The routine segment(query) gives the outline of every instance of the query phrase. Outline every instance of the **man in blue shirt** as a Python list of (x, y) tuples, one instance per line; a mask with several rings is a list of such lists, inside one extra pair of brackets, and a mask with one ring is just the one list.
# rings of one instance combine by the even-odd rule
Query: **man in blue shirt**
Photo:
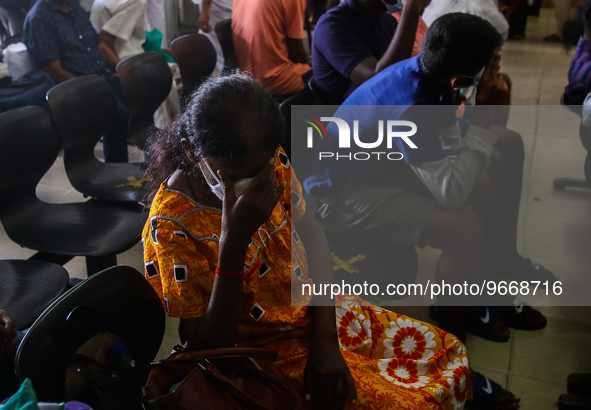
[[(25, 20), (23, 38), (29, 53), (35, 62), (43, 69), (50, 73), (57, 83), (83, 75), (94, 74), (103, 76), (111, 85), (120, 97), (124, 94), (119, 80), (107, 71), (107, 67), (114, 70), (117, 59), (110, 50), (101, 43), (98, 35), (90, 23), (88, 15), (76, 0), (38, 0), (28, 13)], [(103, 137), (105, 161), (110, 162), (127, 162), (127, 140), (129, 117), (129, 112), (123, 104), (119, 102), (119, 114), (115, 124)]]
[[(334, 232), (369, 230), (386, 231), (389, 237), (399, 242), (442, 249), (436, 272), (438, 279), (470, 281), (477, 272), (502, 273), (514, 279), (544, 280), (555, 278), (552, 273), (518, 254), (516, 248), (516, 235), (524, 154), (523, 142), (517, 133), (493, 125), (495, 111), (490, 107), (477, 107), (483, 104), (496, 105), (507, 99), (508, 87), (500, 68), (502, 38), (492, 25), (479, 17), (462, 13), (453, 13), (440, 17), (428, 30), (419, 56), (392, 65), (365, 82), (354, 91), (333, 116), (349, 124), (358, 119), (358, 135), (375, 138), (378, 120), (408, 120), (417, 124), (417, 132), (409, 138), (417, 149), (412, 148), (401, 138), (393, 138), (405, 161), (370, 160), (366, 161), (324, 160), (315, 162), (316, 172), (304, 181), (304, 189), (317, 200), (317, 216), (324, 228)], [(463, 339), (467, 328), (496, 341), (506, 341), (510, 335), (506, 325), (531, 329), (544, 327), (547, 321), (535, 308), (521, 306), (487, 310), (483, 315), (476, 308), (471, 312), (452, 311), (448, 308), (439, 310), (439, 325)], [(482, 71), (476, 97), (477, 103), (471, 122), (456, 120), (454, 90), (471, 86)], [(320, 152), (339, 152), (335, 120), (327, 127), (330, 137), (318, 141), (317, 147)], [(505, 409), (517, 408), (519, 400), (506, 390), (490, 398)], [(475, 390), (475, 398), (488, 390), (486, 386)]]
[(412, 53), (419, 17), (431, 0), (406, 0), (399, 24), (386, 8), (386, 4), (396, 4), (396, 0), (345, 0), (321, 16), (314, 30), (312, 49), (312, 66), (314, 78), (320, 97), (328, 104), (339, 104), (358, 86), (385, 68), (397, 62), (410, 57)]

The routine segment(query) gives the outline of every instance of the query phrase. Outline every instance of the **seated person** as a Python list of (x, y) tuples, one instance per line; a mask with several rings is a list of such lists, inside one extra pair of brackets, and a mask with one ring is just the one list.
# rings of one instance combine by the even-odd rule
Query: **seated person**
[[(503, 101), (509, 91), (504, 78), (499, 75), (501, 36), (491, 24), (479, 17), (462, 13), (443, 15), (430, 26), (423, 41), (421, 54), (387, 68), (357, 88), (334, 115), (350, 124), (359, 118), (359, 135), (373, 135), (377, 118), (370, 118), (376, 109), (368, 110), (368, 120), (362, 119), (358, 105), (384, 105), (401, 110), (400, 118), (407, 119), (426, 111), (432, 116), (416, 122), (420, 130), (411, 139), (418, 149), (408, 149), (400, 138), (395, 138), (397, 150), (404, 154), (404, 161), (374, 161), (380, 173), (369, 173), (373, 168), (360, 168), (353, 174), (350, 161), (316, 161), (314, 174), (303, 181), (306, 191), (319, 202), (317, 215), (323, 228), (336, 232), (381, 227), (392, 233), (397, 241), (421, 247), (427, 245), (443, 250), (437, 265), (436, 280), (472, 280), (484, 273), (521, 280), (538, 280), (555, 279), (552, 273), (517, 253), (517, 227), (524, 155), (522, 138), (516, 133), (491, 124), (490, 110), (476, 110), (463, 136), (455, 114), (455, 106), (447, 107), (455, 89), (472, 85), (476, 74), (485, 69), (477, 89), (477, 103), (493, 105)], [(517, 308), (507, 306), (499, 308), (476, 308), (460, 311), (439, 307), (439, 324), (463, 339), (467, 329), (495, 341), (507, 340), (510, 335), (507, 325), (520, 328), (537, 329), (545, 326), (546, 320), (538, 311), (528, 306)], [(505, 390), (498, 398), (499, 408), (515, 408), (518, 400)], [(319, 145), (319, 151), (336, 151), (338, 138), (326, 138)], [(443, 117), (440, 124), (430, 120), (439, 114)], [(484, 192), (490, 196), (484, 201), (480, 195)]]
[[(509, 16), (516, 7), (519, 0), (433, 0), (425, 10), (422, 17), (428, 25), (441, 16), (448, 13), (457, 12), (467, 13), (478, 16), (486, 20), (492, 24), (502, 37), (505, 42), (509, 34), (509, 24), (508, 20)], [(509, 115), (509, 106), (511, 103), (511, 80), (507, 74), (501, 73), (509, 88), (509, 92), (501, 105), (506, 105), (505, 109), (496, 110), (494, 124), (506, 127)], [(479, 79), (478, 75), (474, 85), (461, 90), (462, 98), (468, 106), (475, 104), (476, 88)], [(468, 117), (473, 113), (469, 107), (464, 115)]]
[(584, 32), (578, 41), (575, 53), (572, 59), (568, 74), (568, 84), (565, 88), (563, 96), (563, 104), (574, 106), (581, 106), (587, 95), (591, 90), (591, 56), (591, 1), (587, 0), (582, 7), (582, 12), (584, 23)]
[(225, 62), (222, 47), (215, 31), (216, 24), (224, 20), (230, 19), (232, 16), (232, 0), (191, 0), (195, 3), (199, 5), (200, 11), (198, 21), (199, 32), (209, 38), (216, 51), (216, 70), (218, 71), (211, 74), (216, 77), (222, 73)]
[(343, 408), (345, 404), (356, 404), (356, 409), (460, 408), (470, 393), (468, 362), (465, 349), (456, 337), (432, 326), (368, 304), (354, 297), (341, 297), (337, 302), (318, 296), (310, 296), (299, 291), (303, 284), (330, 283), (333, 267), (326, 239), (303, 198), (301, 187), (280, 145), (284, 120), (273, 97), (257, 82), (243, 75), (237, 74), (208, 81), (195, 93), (186, 110), (167, 131), (154, 136), (149, 157), (159, 159), (150, 164), (148, 171), (152, 184), (150, 213), (143, 234), (146, 278), (158, 293), (169, 316), (179, 318), (181, 339), (194, 349), (224, 347), (236, 344), (263, 348), (279, 352), (275, 365), (283, 374), (297, 382), (315, 408)]
[(102, 45), (110, 50), (108, 51), (114, 55), (115, 66), (121, 59), (131, 56), (139, 54), (144, 52), (142, 45), (146, 40), (145, 31), (146, 0), (95, 0), (91, 8), (90, 20), (94, 28), (99, 34)]
[[(315, 80), (319, 95), (326, 104), (339, 104), (358, 86), (385, 68), (397, 62), (411, 57), (416, 32), (420, 15), (431, 0), (406, 0), (399, 23), (387, 10), (386, 5), (380, 0), (345, 0), (321, 16), (314, 30), (312, 49), (312, 66)], [(396, 0), (389, 0), (385, 3), (396, 3)]]
[[(142, 45), (146, 40), (145, 26), (146, 10), (146, 0), (95, 0), (91, 8), (90, 20), (94, 28), (98, 32), (103, 46), (111, 56), (112, 61), (116, 64), (121, 60), (144, 52)], [(154, 123), (157, 127), (161, 128), (180, 112), (180, 102), (178, 92), (173, 81), (171, 85), (171, 91), (166, 99), (157, 110), (154, 115)]]
[(276, 97), (283, 98), (303, 90), (307, 85), (307, 81), (312, 72), (309, 63), (309, 57), (303, 46), (304, 32), (304, 15), (306, 0), (234, 0), (232, 12), (232, 30), (235, 54), (239, 68), (261, 82)]
[[(123, 98), (123, 91), (119, 80), (108, 72), (106, 68), (114, 69), (118, 61), (117, 56), (101, 42), (90, 22), (87, 14), (82, 8), (77, 0), (38, 0), (28, 13), (25, 20), (23, 40), (33, 60), (43, 69), (50, 73), (54, 80), (59, 83), (82, 75), (95, 74), (103, 76), (112, 86), (119, 97)], [(103, 137), (104, 156), (106, 162), (127, 162), (128, 158), (127, 149), (127, 140), (129, 117), (129, 112), (123, 104), (119, 102), (119, 115), (114, 125)]]
[(24, 335), (22, 332), (17, 332), (13, 322), (8, 312), (4, 310), (0, 309), (0, 394), (0, 402), (18, 391), (18, 385), (15, 373), (14, 365), (14, 361), (17, 348)]

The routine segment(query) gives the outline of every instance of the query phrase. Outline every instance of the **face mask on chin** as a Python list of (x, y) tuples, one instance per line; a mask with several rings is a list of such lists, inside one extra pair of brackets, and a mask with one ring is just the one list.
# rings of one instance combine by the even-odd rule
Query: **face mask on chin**
[[(223, 201), (224, 196), (224, 192), (223, 187), (219, 178), (213, 171), (206, 160), (202, 160), (210, 174), (215, 180), (218, 183), (213, 185), (205, 175), (200, 163), (199, 166), (204, 178), (208, 185), (210, 189), (219, 199)], [(241, 196), (246, 190), (253, 180), (254, 176), (249, 178), (243, 178), (238, 180), (234, 182), (234, 192), (237, 197)]]

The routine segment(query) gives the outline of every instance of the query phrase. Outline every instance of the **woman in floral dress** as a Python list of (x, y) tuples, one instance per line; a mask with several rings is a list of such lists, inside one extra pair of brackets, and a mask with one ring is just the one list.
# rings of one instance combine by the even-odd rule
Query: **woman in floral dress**
[(280, 144), (284, 123), (276, 102), (260, 84), (239, 73), (207, 82), (196, 92), (186, 110), (168, 129), (154, 136), (151, 143), (149, 173), (152, 182), (150, 214), (143, 233), (145, 276), (160, 296), (168, 314), (180, 319), (180, 337), (193, 348), (223, 347), (237, 344), (274, 350), (279, 353), (275, 365), (299, 385), (311, 408), (326, 409), (459, 409), (471, 395), (468, 357), (463, 344), (454, 336), (430, 325), (371, 305), (355, 297), (339, 296), (336, 302), (302, 292), (303, 284), (331, 283), (332, 262), (324, 234), (306, 207), (301, 187)]

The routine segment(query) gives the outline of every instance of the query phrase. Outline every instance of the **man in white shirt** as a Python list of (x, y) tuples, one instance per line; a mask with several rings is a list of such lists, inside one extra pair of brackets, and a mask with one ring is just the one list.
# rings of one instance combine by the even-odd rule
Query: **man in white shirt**
[(216, 24), (223, 20), (230, 19), (232, 16), (232, 0), (191, 0), (200, 6), (200, 13), (198, 23), (200, 31), (199, 32), (207, 36), (210, 40), (215, 48), (217, 57), (216, 64), (216, 70), (218, 75), (222, 72), (224, 65), (224, 57), (221, 45), (214, 30)]
[(145, 41), (145, 26), (146, 0), (95, 0), (91, 12), (90, 19), (93, 26), (97, 31), (103, 43), (115, 53), (119, 60), (144, 52), (142, 45)]
[[(111, 60), (117, 63), (121, 60), (144, 52), (142, 45), (146, 40), (145, 30), (146, 10), (146, 0), (95, 0), (92, 9), (90, 19), (94, 29), (98, 32), (104, 46), (112, 57)], [(180, 109), (178, 94), (173, 83), (169, 96), (158, 109), (155, 115), (155, 123), (157, 127), (163, 127)]]

